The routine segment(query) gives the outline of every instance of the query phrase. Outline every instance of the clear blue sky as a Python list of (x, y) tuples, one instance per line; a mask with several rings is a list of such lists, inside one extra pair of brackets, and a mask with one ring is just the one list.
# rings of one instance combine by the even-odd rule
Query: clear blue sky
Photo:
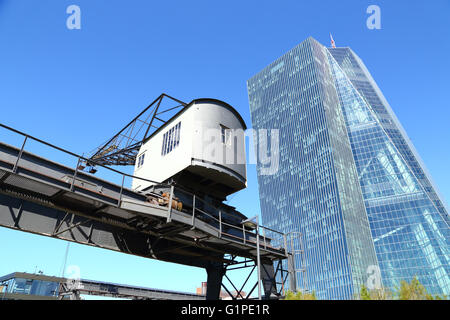
[[(360, 1), (274, 1), (211, 1), (193, 1), (31, 0), (0, 0), (0, 98), (1, 122), (80, 154), (93, 149), (129, 121), (163, 91), (186, 102), (203, 96), (224, 100), (234, 106), (251, 127), (246, 86), (246, 80), (310, 35), (328, 46), (331, 31), (337, 46), (349, 46), (362, 58), (391, 105), (432, 175), (446, 201), (450, 198), (449, 143), (450, 139), (449, 118), (450, 30), (448, 23), (450, 4), (449, 0), (417, 1)], [(75, 244), (71, 244), (67, 265), (79, 265), (83, 278), (191, 292), (207, 277), (204, 270), (165, 263)], [(63, 241), (0, 228), (0, 275), (15, 271), (34, 272), (36, 266), (47, 274), (59, 275), (66, 245)], [(250, 217), (259, 212), (258, 190), (254, 165), (248, 167), (248, 188), (232, 197), (230, 203)], [(81, 9), (81, 30), (69, 30), (66, 26), (66, 7), (76, 3)], [(381, 30), (369, 30), (366, 26), (366, 8), (373, 3), (381, 8)], [(9, 140), (1, 130), (0, 141)]]

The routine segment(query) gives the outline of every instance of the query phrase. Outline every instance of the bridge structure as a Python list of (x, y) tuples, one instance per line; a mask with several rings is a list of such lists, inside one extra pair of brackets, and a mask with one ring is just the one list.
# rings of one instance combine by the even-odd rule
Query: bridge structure
[(0, 276), (0, 300), (80, 300), (86, 298), (84, 296), (96, 296), (134, 300), (205, 300), (205, 295), (199, 294), (160, 289), (92, 280), (73, 278), (67, 278), (45, 275), (42, 273), (32, 273), (15, 272), (4, 276)]
[(205, 300), (205, 296), (192, 293), (179, 292), (175, 291), (157, 289), (135, 286), (126, 285), (114, 283), (97, 281), (84, 279), (63, 279), (60, 282), (58, 294), (58, 299), (63, 300), (63, 299), (78, 300), (82, 299), (81, 295), (96, 296), (134, 300)]
[[(218, 299), (222, 287), (234, 298), (250, 298), (256, 287), (262, 284), (266, 299), (282, 296), (288, 279), (290, 289), (295, 291), (295, 276), (293, 254), (288, 250), (287, 235), (261, 226), (256, 229), (249, 229), (243, 224), (228, 223), (220, 216), (214, 216), (203, 210), (202, 199), (186, 191), (169, 185), (171, 201), (175, 192), (184, 194), (190, 201), (181, 208), (172, 205), (173, 201), (149, 202), (145, 194), (131, 190), (126, 186), (125, 179), (141, 179), (81, 156), (0, 123), (0, 128), (9, 134), (20, 136), (23, 140), (17, 147), (0, 141), (0, 226), (22, 231), (153, 259), (196, 267), (205, 268), (207, 275), (206, 300)], [(30, 140), (73, 159), (73, 165), (64, 165), (26, 150)], [(114, 174), (120, 177), (121, 183), (114, 183), (82, 171), (80, 167), (81, 163), (89, 163), (109, 173), (108, 177)], [(230, 271), (245, 268), (250, 272), (242, 285), (233, 283), (227, 275)], [(256, 268), (261, 278), (245, 296), (241, 292)], [(287, 271), (282, 265), (287, 260)], [(231, 284), (234, 294), (227, 288)]]

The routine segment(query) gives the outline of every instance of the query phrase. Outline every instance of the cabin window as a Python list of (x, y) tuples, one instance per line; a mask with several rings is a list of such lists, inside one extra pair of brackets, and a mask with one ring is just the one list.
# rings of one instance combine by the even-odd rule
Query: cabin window
[(225, 126), (221, 125), (220, 124), (221, 128), (221, 137), (222, 143), (229, 146), (230, 144), (231, 146), (231, 129)]
[(169, 153), (179, 145), (180, 140), (180, 136), (181, 122), (178, 122), (178, 123), (167, 131), (163, 136), (162, 148), (161, 155), (163, 156)]
[(138, 168), (140, 168), (144, 163), (145, 153), (141, 154), (138, 158)]

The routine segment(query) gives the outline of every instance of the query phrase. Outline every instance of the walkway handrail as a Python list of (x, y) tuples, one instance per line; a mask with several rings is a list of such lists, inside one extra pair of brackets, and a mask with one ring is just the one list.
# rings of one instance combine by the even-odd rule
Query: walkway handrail
[(106, 166), (98, 163), (90, 159), (89, 159), (67, 150), (59, 147), (47, 142), (15, 129), (1, 123), (0, 122), (0, 127), (2, 127), (6, 129), (14, 132), (25, 137), (25, 142), (27, 138), (43, 144), (62, 152), (63, 152), (79, 159), (81, 159), (89, 163), (100, 166), (114, 172), (131, 178), (135, 178), (143, 180), (147, 182), (163, 185), (166, 185), (149, 179), (143, 178), (128, 174), (123, 172)]

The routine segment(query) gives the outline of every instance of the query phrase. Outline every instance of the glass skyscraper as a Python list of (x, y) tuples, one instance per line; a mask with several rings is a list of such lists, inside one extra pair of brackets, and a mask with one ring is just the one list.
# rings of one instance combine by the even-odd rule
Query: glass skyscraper
[(284, 232), (300, 232), (304, 250), (303, 259), (296, 259), (296, 268), (304, 267), (306, 272), (297, 274), (297, 286), (301, 289), (314, 290), (320, 299), (353, 299), (374, 269), (379, 268), (383, 287), (394, 290), (401, 280), (410, 280), (415, 276), (433, 294), (450, 294), (450, 261), (449, 247), (450, 237), (448, 212), (416, 152), (375, 82), (362, 62), (350, 48), (326, 48), (312, 38), (308, 38), (250, 79), (247, 83), (253, 129), (278, 129), (279, 149), (270, 151), (271, 155), (279, 157), (278, 171), (266, 175), (261, 164), (257, 166), (259, 189), (263, 224)]

